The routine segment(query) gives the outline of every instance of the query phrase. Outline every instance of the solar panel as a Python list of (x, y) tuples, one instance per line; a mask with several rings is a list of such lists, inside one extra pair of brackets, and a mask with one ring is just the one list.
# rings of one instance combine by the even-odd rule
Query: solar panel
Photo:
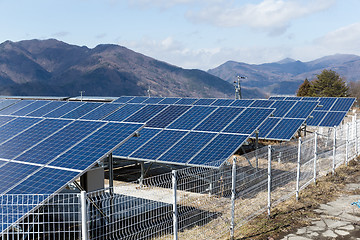
[(151, 119), (153, 117), (167, 107), (166, 105), (145, 105), (144, 107), (129, 117), (124, 120), (126, 122), (131, 122), (144, 123)]
[(222, 165), (246, 140), (249, 136), (245, 135), (219, 134), (207, 145), (199, 151), (200, 152), (187, 163), (190, 165), (195, 165), (199, 166), (200, 165), (204, 166), (208, 165), (218, 167)]
[(276, 117), (284, 117), (289, 110), (296, 104), (296, 101), (275, 101), (271, 107), (277, 109), (273, 112), (273, 116)]
[(66, 102), (56, 101), (52, 101), (48, 104), (47, 104), (40, 108), (34, 111), (27, 114), (27, 116), (40, 117), (41, 117), (46, 114), (65, 104), (66, 104)]
[(191, 105), (196, 101), (199, 99), (191, 98), (181, 98), (180, 100), (175, 103), (175, 104), (180, 105)]
[(313, 126), (318, 126), (324, 117), (327, 113), (327, 111), (318, 111), (314, 110), (311, 115), (312, 116), (308, 118), (306, 122), (308, 124), (306, 125)]
[(179, 140), (187, 133), (186, 131), (168, 130), (163, 130), (157, 135), (144, 145), (132, 154), (129, 156), (133, 159), (138, 159), (155, 160), (163, 153)]
[(127, 141), (117, 149), (114, 151), (113, 155), (115, 155), (118, 157), (122, 157), (126, 158), (127, 157), (137, 149), (148, 141), (161, 131), (160, 129), (156, 129), (148, 128), (144, 127), (139, 133), (140, 134), (138, 137), (134, 137), (130, 139)]
[(285, 100), (294, 100), (298, 101), (302, 99), (302, 97), (286, 97)]
[(163, 97), (151, 97), (149, 98), (142, 103), (149, 104), (156, 104), (160, 102), (160, 101), (164, 99)]
[[(0, 127), (0, 144), (13, 137), (23, 131), (24, 131), (31, 126), (41, 121), (41, 119), (35, 118), (24, 118), (18, 117), (20, 118), (13, 118), (13, 120), (8, 122)], [(2, 120), (5, 116), (1, 116)]]
[(194, 106), (193, 107), (169, 125), (167, 128), (172, 129), (181, 129), (190, 130), (194, 128), (203, 120), (208, 116), (214, 111), (216, 110), (216, 107), (215, 107)]
[(114, 103), (126, 103), (135, 97), (131, 96), (123, 96), (119, 98), (116, 100), (112, 102)]
[(127, 103), (143, 103), (146, 99), (147, 101), (148, 97), (144, 97), (140, 96), (139, 97), (135, 97), (128, 101)]
[(238, 133), (251, 135), (268, 117), (274, 110), (275, 109), (266, 109), (250, 108), (246, 108), (238, 117), (225, 128), (224, 132), (233, 133)]
[(328, 127), (332, 127), (340, 125), (341, 121), (343, 120), (347, 113), (348, 112), (327, 112), (327, 113), (323, 119), (320, 123), (319, 126)]
[(0, 114), (0, 127), (6, 123), (16, 118), (17, 117), (9, 116), (1, 116)]
[(20, 154), (27, 149), (61, 128), (70, 123), (70, 121), (67, 121), (55, 119), (46, 119), (28, 129), (24, 131), (7, 141), (2, 143), (0, 146), (0, 158), (7, 159), (11, 159)]
[(12, 113), (11, 115), (24, 116), (32, 112), (45, 105), (49, 103), (51, 101), (34, 101), (34, 102), (24, 107), (17, 111)]
[(292, 109), (286, 114), (286, 118), (304, 118), (306, 119), (318, 104), (318, 102), (304, 101), (298, 101)]
[(97, 161), (115, 149), (130, 137), (144, 125), (140, 124), (115, 123), (109, 122), (76, 145), (60, 156), (49, 163), (49, 166), (53, 166), (66, 168), (83, 171), (90, 167)]
[(285, 100), (286, 98), (286, 97), (272, 96), (268, 98), (270, 99), (268, 100)]
[(160, 104), (174, 104), (181, 99), (179, 98), (165, 98), (158, 103)]
[(210, 105), (215, 101), (217, 100), (215, 99), (198, 99), (197, 101), (192, 104), (195, 105), (206, 105), (204, 106)]
[(236, 100), (229, 106), (240, 107), (248, 107), (255, 101), (253, 100), (239, 99), (241, 100)]
[(235, 101), (232, 99), (218, 99), (210, 105), (214, 106), (229, 106)]
[(62, 118), (77, 119), (81, 117), (86, 114), (95, 109), (101, 105), (103, 104), (101, 103), (86, 102), (74, 110), (73, 110), (62, 116), (60, 117)]
[(234, 108), (220, 107), (213, 112), (202, 122), (195, 128), (195, 130), (202, 131), (219, 132), (223, 129), (236, 117), (245, 109), (243, 108)]
[[(259, 131), (258, 136), (260, 138), (265, 138), (269, 133), (281, 120), (281, 118), (279, 118), (269, 117), (260, 127), (258, 130)], [(256, 137), (255, 133), (254, 135), (253, 133), (252, 137)]]
[(1, 110), (10, 106), (13, 104), (14, 104), (19, 100), (5, 99), (7, 100), (2, 100), (4, 101), (0, 102), (0, 110)]
[(274, 102), (275, 101), (269, 100), (256, 100), (249, 106), (252, 107), (258, 107), (269, 108)]
[(338, 98), (337, 100), (331, 108), (330, 111), (343, 111), (348, 112), (355, 101), (355, 98)]
[(319, 106), (315, 109), (317, 110), (321, 110), (325, 111), (326, 110), (330, 110), (334, 103), (335, 103), (336, 99), (337, 98), (322, 97), (324, 98), (320, 98), (319, 102), (320, 100)]
[[(151, 127), (164, 128), (167, 126), (185, 112), (190, 108), (192, 108), (189, 106), (175, 105), (171, 105), (169, 106), (154, 117), (148, 122), (146, 124), (147, 127)], [(159, 105), (162, 106), (164, 105)]]
[(189, 161), (192, 156), (193, 156), (213, 138), (217, 135), (214, 133), (194, 132), (190, 132), (175, 145), (162, 155), (158, 160), (163, 161), (161, 162), (178, 163), (185, 163)]
[(302, 97), (302, 99), (300, 100), (305, 101), (319, 101), (320, 98), (318, 97)]
[(23, 101), (19, 101), (12, 105), (8, 107), (1, 110), (0, 113), (0, 114), (4, 115), (8, 115), (19, 110), (28, 105), (34, 102), (33, 100), (21, 100)]
[(79, 118), (81, 119), (96, 120), (100, 120), (104, 118), (121, 107), (125, 105), (122, 104), (104, 104)]
[(84, 102), (67, 102), (67, 103), (61, 106), (46, 114), (42, 117), (57, 118), (59, 118), (67, 113), (72, 111), (80, 106), (84, 104)]
[(146, 105), (136, 104), (127, 104), (104, 118), (105, 121), (122, 121), (126, 118), (127, 118), (145, 106)]
[(279, 140), (283, 140), (287, 139), (290, 140), (303, 123), (304, 123), (305, 119), (282, 119), (273, 129), (266, 137), (266, 139)]

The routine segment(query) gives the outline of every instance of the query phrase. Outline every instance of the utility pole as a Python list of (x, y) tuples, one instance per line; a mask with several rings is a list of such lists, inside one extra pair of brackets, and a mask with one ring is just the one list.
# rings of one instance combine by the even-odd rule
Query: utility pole
[(235, 99), (242, 99), (241, 90), (241, 84), (240, 79), (246, 79), (246, 77), (244, 76), (239, 76), (238, 74), (237, 79), (237, 81), (234, 81), (235, 91)]
[(85, 91), (80, 91), (81, 97), (81, 103), (83, 100), (83, 93), (85, 93)]

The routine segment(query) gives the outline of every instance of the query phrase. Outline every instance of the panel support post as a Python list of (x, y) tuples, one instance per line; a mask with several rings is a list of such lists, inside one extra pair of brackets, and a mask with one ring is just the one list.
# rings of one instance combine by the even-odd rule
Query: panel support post
[(298, 150), (297, 167), (297, 173), (296, 190), (296, 199), (298, 202), (299, 198), (300, 182), (300, 170), (301, 154), (301, 147), (302, 141), (301, 136), (298, 141)]
[(334, 134), (333, 135), (333, 154), (332, 169), (332, 175), (336, 174), (335, 173), (336, 153), (336, 127), (334, 127), (333, 130)]
[(317, 159), (318, 155), (317, 150), (317, 142), (318, 134), (315, 130), (314, 137), (314, 174), (313, 179), (314, 177), (314, 182), (316, 185), (317, 173)]
[(347, 167), (348, 165), (349, 155), (348, 151), (349, 153), (348, 149), (349, 145), (349, 123), (347, 123), (346, 126), (346, 142), (345, 157), (345, 163)]
[(268, 147), (268, 217), (270, 217), (271, 211), (271, 169), (272, 153), (272, 148), (270, 144)]
[(113, 186), (114, 188), (113, 183), (114, 178), (113, 163), (113, 156), (111, 152), (108, 156), (109, 178), (109, 190), (111, 195), (113, 195), (113, 190), (114, 192)]
[(88, 239), (87, 222), (87, 208), (86, 193), (85, 191), (81, 191), (80, 197), (81, 209), (81, 238), (82, 240), (86, 240)]
[(358, 136), (357, 121), (357, 114), (355, 114), (355, 146), (356, 158), (358, 155)]
[(232, 186), (231, 193), (232, 191), (231, 200), (231, 218), (230, 235), (230, 239), (233, 240), (234, 238), (235, 220), (235, 207), (236, 189), (236, 165), (237, 157), (235, 156), (233, 157), (232, 174)]
[(178, 219), (177, 202), (177, 170), (172, 170), (172, 176), (173, 194), (173, 232), (174, 240), (178, 240)]
[(143, 182), (145, 174), (145, 169), (144, 162), (140, 162), (141, 170), (141, 175), (139, 180), (140, 188), (144, 187), (143, 186)]
[(256, 137), (255, 144), (255, 150), (256, 164), (256, 170), (258, 170), (258, 140), (259, 132), (257, 129), (255, 132)]

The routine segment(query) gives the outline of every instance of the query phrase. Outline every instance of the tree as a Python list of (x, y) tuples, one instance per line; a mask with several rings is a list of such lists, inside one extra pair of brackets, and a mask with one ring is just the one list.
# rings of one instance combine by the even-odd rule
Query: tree
[(339, 74), (332, 70), (326, 70), (326, 69), (322, 71), (322, 73), (317, 75), (317, 79), (313, 80), (311, 83), (310, 92), (310, 96), (319, 97), (345, 97), (349, 95), (348, 91), (348, 87), (346, 85), (345, 81), (341, 78)]
[(306, 78), (302, 84), (300, 85), (298, 90), (297, 91), (297, 96), (310, 96), (310, 91), (311, 85), (307, 78)]
[(360, 101), (360, 81), (355, 81), (357, 82), (350, 82), (349, 88), (350, 96), (355, 97), (356, 97), (358, 104)]

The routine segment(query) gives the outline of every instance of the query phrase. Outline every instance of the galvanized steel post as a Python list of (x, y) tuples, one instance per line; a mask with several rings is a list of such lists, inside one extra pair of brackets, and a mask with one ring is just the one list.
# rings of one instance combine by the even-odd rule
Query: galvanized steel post
[(335, 173), (336, 153), (336, 128), (334, 125), (333, 132), (334, 130), (333, 139), (333, 155), (332, 168), (332, 172), (333, 176)]
[(268, 147), (268, 215), (270, 218), (271, 210), (270, 212), (271, 208), (271, 169), (272, 153), (272, 149), (271, 145), (269, 146)]
[(88, 239), (87, 222), (87, 208), (86, 193), (85, 191), (81, 191), (80, 197), (81, 209), (81, 238), (82, 240), (86, 240)]
[(177, 170), (172, 170), (172, 176), (173, 194), (173, 228), (174, 234), (173, 232), (174, 238), (174, 240), (178, 240), (178, 219), (177, 202)]
[(236, 189), (236, 163), (237, 159), (235, 155), (233, 158), (232, 173), (232, 186), (231, 193), (232, 191), (231, 200), (231, 218), (230, 235), (230, 239), (234, 239), (235, 218), (235, 207)]
[(315, 130), (314, 137), (314, 174), (313, 179), (314, 177), (314, 183), (316, 183), (317, 175), (317, 142), (318, 134)]
[(300, 180), (300, 169), (301, 153), (301, 146), (302, 142), (301, 137), (299, 137), (298, 144), (298, 151), (297, 168), (297, 173), (296, 190), (296, 200), (299, 200), (299, 196)]
[(349, 138), (349, 123), (347, 123), (346, 126), (346, 142), (345, 157), (345, 163), (347, 167), (348, 165), (348, 154), (349, 156), (348, 152)]

